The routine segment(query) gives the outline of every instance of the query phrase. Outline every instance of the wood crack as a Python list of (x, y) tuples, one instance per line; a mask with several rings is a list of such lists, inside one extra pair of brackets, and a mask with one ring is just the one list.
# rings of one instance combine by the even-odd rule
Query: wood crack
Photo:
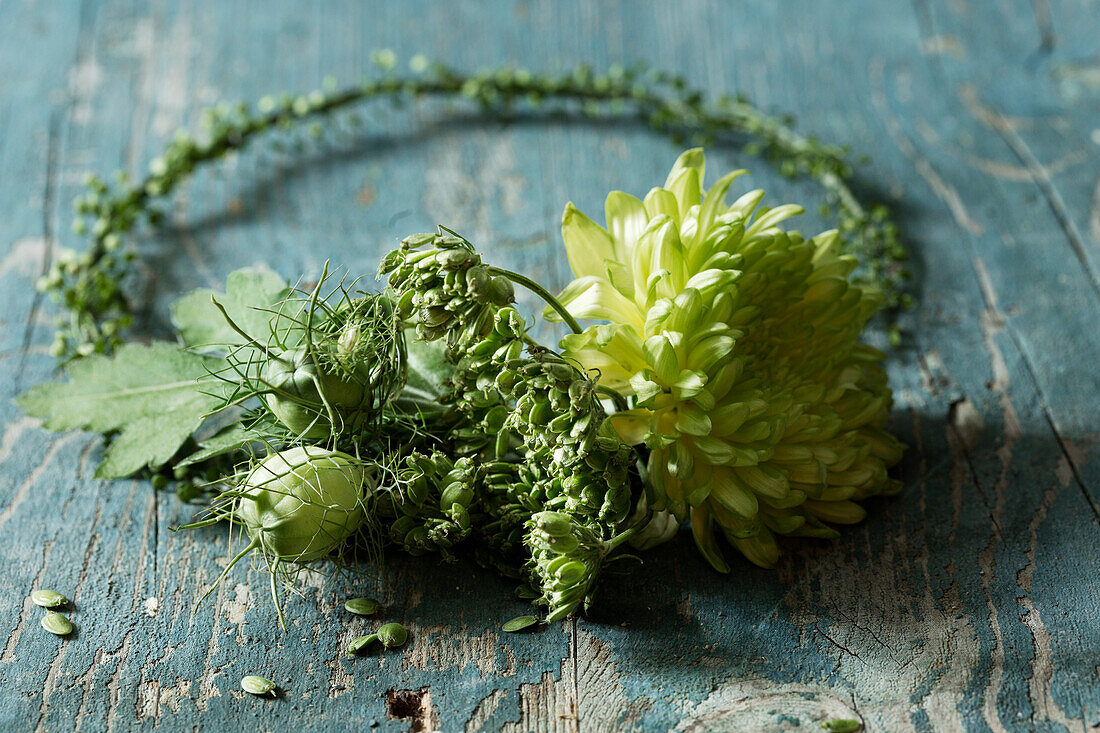
[(1054, 184), (1048, 169), (1041, 164), (1015, 127), (1000, 111), (987, 106), (980, 101), (976, 90), (967, 84), (960, 89), (960, 99), (975, 118), (997, 133), (1020, 162), (1029, 172), (1033, 183), (1037, 186), (1085, 273), (1095, 295), (1100, 299), (1100, 279), (1091, 264), (1083, 238), (1076, 225), (1060, 192)]
[(838, 642), (819, 628), (815, 628), (814, 631), (822, 636), (838, 649), (856, 659), (865, 665), (868, 663), (854, 652)]
[[(1050, 406), (1034, 367), (1016, 331), (1008, 320), (1004, 318), (1004, 329), (1022, 363), (1038, 399), (1044, 419), (1080, 491), (1100, 527), (1100, 508), (1090, 494), (1081, 474), (1079, 467), (1054, 419)], [(983, 300), (990, 311), (998, 313), (996, 297), (992, 289), (992, 284), (987, 274), (983, 277), (984, 267), (977, 263), (980, 288)]]

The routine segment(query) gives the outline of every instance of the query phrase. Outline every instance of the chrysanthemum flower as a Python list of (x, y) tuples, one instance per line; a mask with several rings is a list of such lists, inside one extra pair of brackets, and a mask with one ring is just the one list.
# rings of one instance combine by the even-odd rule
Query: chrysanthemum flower
[(881, 301), (876, 293), (848, 279), (858, 262), (840, 254), (835, 230), (808, 240), (777, 225), (803, 210), (797, 206), (762, 207), (763, 191), (750, 191), (727, 206), (724, 200), (732, 182), (746, 171), (732, 171), (703, 192), (704, 154), (698, 148), (681, 154), (663, 187), (651, 190), (644, 200), (613, 191), (606, 200), (606, 230), (569, 204), (563, 213), (563, 239), (575, 279), (558, 297), (575, 318), (606, 321), (562, 340), (563, 354), (578, 361), (606, 386), (632, 398), (632, 409), (614, 414), (612, 421), (625, 442), (649, 446), (650, 506), (691, 520), (696, 544), (717, 570), (730, 570), (716, 540), (715, 527), (756, 565), (771, 566), (779, 556), (774, 534), (832, 537), (838, 534), (830, 525), (859, 522), (866, 514), (856, 501), (900, 489), (900, 482), (887, 477), (887, 468), (899, 460), (904, 447), (883, 429), (892, 403), (880, 352), (857, 340)]

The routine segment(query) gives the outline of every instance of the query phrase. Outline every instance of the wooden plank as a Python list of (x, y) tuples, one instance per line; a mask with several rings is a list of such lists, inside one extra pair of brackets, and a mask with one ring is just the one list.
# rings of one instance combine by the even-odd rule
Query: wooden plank
[[(1099, 19), (1086, 2), (914, 2), (911, 8), (864, 1), (839, 10), (803, 0), (781, 4), (698, 2), (652, 7), (578, 0), (565, 2), (357, 4), (141, 3), (0, 3), (0, 28), (27, 28), (30, 36), (0, 44), (0, 243), (1, 369), (11, 393), (50, 377), (49, 326), (25, 284), (67, 232), (68, 204), (83, 170), (141, 169), (177, 126), (194, 126), (198, 107), (216, 100), (311, 88), (328, 72), (349, 80), (369, 71), (370, 48), (392, 46), (402, 58), (426, 50), (465, 68), (517, 59), (537, 69), (560, 63), (653, 60), (715, 90), (742, 89), (765, 105), (797, 113), (803, 127), (873, 157), (862, 181), (900, 203), (916, 251), (920, 308), (905, 319), (912, 340), (890, 360), (897, 398), (893, 424), (912, 448), (901, 469), (907, 492), (872, 504), (870, 519), (835, 543), (792, 543), (777, 573), (738, 564), (732, 577), (716, 577), (683, 537), (603, 580), (600, 601), (589, 616), (533, 635), (504, 635), (498, 625), (521, 611), (507, 584), (474, 567), (390, 556), (374, 577), (312, 582), (289, 605), (290, 633), (278, 633), (261, 572), (240, 570), (193, 614), (191, 609), (230, 551), (224, 529), (171, 533), (193, 510), (141, 483), (88, 479), (97, 441), (40, 432), (7, 401), (0, 405), (0, 557), (7, 571), (0, 580), (0, 725), (11, 729), (298, 728), (438, 726), (442, 730), (782, 729), (855, 714), (872, 730), (1081, 730), (1100, 721), (1100, 635), (1090, 599), (1097, 598), (1097, 462), (1088, 458), (1097, 435), (1096, 231), (1097, 95), (1087, 76)], [(438, 105), (401, 112), (372, 109), (369, 135), (345, 137), (300, 158), (260, 149), (195, 179), (179, 196), (175, 229), (145, 245), (146, 329), (162, 333), (171, 296), (265, 259), (287, 275), (317, 271), (326, 256), (366, 273), (399, 236), (444, 222), (469, 235), (504, 266), (537, 272), (551, 286), (567, 282), (555, 224), (566, 199), (595, 214), (611, 187), (639, 193), (662, 180), (676, 150), (642, 130), (561, 123), (437, 125)], [(346, 619), (339, 605), (348, 594), (374, 593), (413, 634), (403, 653), (347, 661), (341, 649), (370, 622)], [(21, 598), (42, 583), (75, 595), (77, 635), (62, 643), (38, 629), (36, 610)], [(271, 673), (287, 694), (274, 703), (255, 700), (236, 690), (240, 675)], [(787, 184), (757, 161), (754, 182), (782, 197), (813, 201), (814, 188)], [(712, 151), (711, 172), (743, 162), (727, 151)]]

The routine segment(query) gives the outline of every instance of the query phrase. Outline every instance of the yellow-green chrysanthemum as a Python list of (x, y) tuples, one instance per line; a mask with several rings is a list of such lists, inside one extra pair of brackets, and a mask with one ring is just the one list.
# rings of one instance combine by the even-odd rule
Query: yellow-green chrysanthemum
[(616, 191), (606, 198), (606, 230), (569, 204), (563, 213), (563, 238), (575, 279), (558, 298), (575, 318), (607, 321), (565, 338), (561, 348), (608, 386), (634, 398), (634, 409), (613, 415), (612, 421), (626, 442), (647, 444), (654, 506), (691, 519), (697, 546), (718, 570), (729, 571), (715, 538), (715, 527), (754, 563), (770, 567), (779, 555), (774, 533), (822, 537), (837, 536), (829, 524), (857, 523), (866, 513), (855, 501), (901, 488), (885, 471), (899, 460), (904, 447), (883, 429), (892, 403), (880, 352), (857, 341), (867, 321), (880, 304), (876, 293), (849, 281), (857, 261), (839, 254), (836, 231), (808, 240), (777, 225), (803, 209), (797, 206), (762, 207), (763, 191), (751, 191), (727, 206), (724, 199), (732, 182), (746, 171), (732, 171), (703, 192), (704, 156), (700, 148), (681, 154), (663, 187), (651, 190), (644, 200)]

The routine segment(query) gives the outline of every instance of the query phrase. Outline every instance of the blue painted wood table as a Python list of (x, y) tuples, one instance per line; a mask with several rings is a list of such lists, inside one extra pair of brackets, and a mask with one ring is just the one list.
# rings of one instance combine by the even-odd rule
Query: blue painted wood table
[[(300, 3), (0, 0), (0, 554), (0, 728), (7, 730), (441, 729), (446, 730), (811, 730), (830, 718), (857, 718), (870, 730), (1088, 730), (1100, 725), (1100, 456), (1100, 56), (1100, 4), (1095, 0), (963, 0), (632, 3), (584, 0), (500, 2)], [(289, 633), (279, 633), (260, 571), (238, 568), (205, 605), (191, 609), (227, 559), (225, 531), (170, 533), (194, 511), (142, 481), (97, 481), (89, 475), (102, 443), (84, 434), (48, 434), (6, 399), (52, 376), (52, 308), (30, 286), (59, 246), (75, 244), (68, 206), (86, 171), (142, 170), (178, 127), (196, 127), (198, 109), (217, 100), (315, 88), (328, 73), (350, 80), (370, 72), (370, 51), (390, 47), (404, 60), (421, 51), (465, 68), (515, 61), (537, 69), (643, 60), (681, 72), (712, 92), (741, 90), (766, 107), (793, 112), (802, 129), (870, 156), (859, 181), (896, 206), (915, 256), (917, 308), (905, 317), (906, 341), (888, 360), (896, 397), (892, 427), (912, 447), (900, 468), (904, 493), (870, 503), (869, 519), (834, 542), (791, 542), (775, 572), (738, 562), (729, 577), (713, 573), (684, 537), (647, 555), (641, 568), (605, 579), (591, 614), (529, 635), (503, 635), (499, 624), (523, 611), (506, 584), (473, 565), (390, 557), (374, 580), (311, 582), (289, 604)], [(678, 150), (640, 127), (543, 120), (508, 126), (478, 119), (440, 124), (446, 107), (429, 103), (401, 111), (370, 107), (370, 133), (292, 155), (261, 147), (197, 178), (179, 194), (171, 227), (142, 241), (141, 332), (164, 334), (167, 302), (186, 289), (217, 284), (232, 269), (268, 261), (286, 276), (317, 272), (326, 257), (368, 274), (398, 237), (443, 223), (468, 235), (504, 266), (534, 272), (555, 288), (568, 280), (556, 225), (566, 200), (594, 212), (612, 187), (640, 194), (660, 182)], [(342, 650), (366, 625), (339, 610), (348, 593), (375, 594), (412, 633), (403, 653), (346, 661)], [(27, 595), (44, 584), (73, 596), (78, 633), (62, 641), (42, 631)], [(775, 198), (814, 202), (819, 193), (731, 150), (714, 150), (711, 171), (747, 164)], [(278, 701), (245, 697), (237, 683), (247, 673), (269, 674), (286, 692)]]

